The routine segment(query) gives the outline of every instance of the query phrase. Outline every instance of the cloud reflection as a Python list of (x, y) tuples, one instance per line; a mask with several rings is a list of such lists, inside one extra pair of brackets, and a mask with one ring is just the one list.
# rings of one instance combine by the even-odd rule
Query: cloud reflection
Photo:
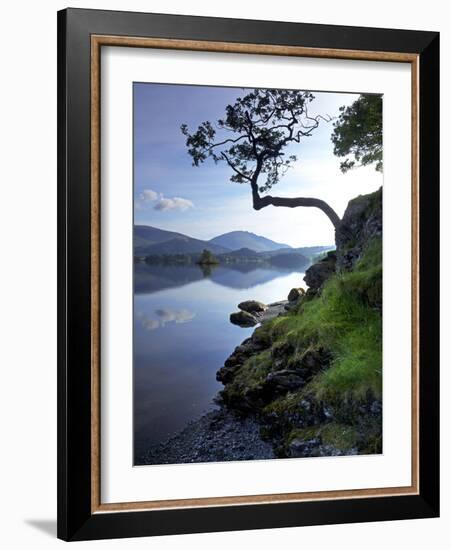
[(143, 327), (147, 330), (152, 331), (158, 328), (163, 328), (166, 324), (171, 323), (179, 324), (189, 322), (195, 317), (195, 313), (187, 309), (174, 309), (167, 308), (163, 309), (159, 309), (155, 310), (155, 313), (160, 319), (154, 319), (141, 312), (137, 315)]

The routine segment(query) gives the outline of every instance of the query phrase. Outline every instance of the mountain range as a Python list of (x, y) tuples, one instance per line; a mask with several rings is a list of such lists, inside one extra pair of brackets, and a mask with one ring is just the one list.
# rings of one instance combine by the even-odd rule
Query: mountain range
[(311, 256), (334, 247), (330, 246), (322, 246), (293, 248), (287, 244), (275, 242), (265, 237), (246, 231), (234, 231), (220, 235), (209, 240), (203, 240), (194, 238), (181, 233), (164, 230), (150, 226), (142, 225), (134, 225), (134, 256), (190, 254), (199, 253), (208, 248), (213, 254), (227, 254), (241, 251), (239, 255), (250, 255), (254, 253), (264, 253), (270, 255), (281, 253), (287, 254), (296, 252)]
[(233, 231), (215, 237), (208, 242), (228, 248), (230, 250), (238, 250), (244, 248), (252, 250), (255, 252), (267, 252), (287, 248), (291, 248), (288, 244), (278, 243), (262, 236), (246, 231)]
[(190, 237), (183, 234), (164, 230), (149, 226), (139, 225), (134, 225), (134, 255), (160, 255), (189, 254), (200, 253), (207, 247), (213, 254), (220, 254), (231, 251), (228, 248), (206, 241)]

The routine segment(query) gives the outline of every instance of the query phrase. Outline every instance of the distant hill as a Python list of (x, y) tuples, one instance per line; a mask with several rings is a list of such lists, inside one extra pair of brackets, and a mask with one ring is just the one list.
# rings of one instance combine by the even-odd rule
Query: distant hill
[(201, 253), (205, 248), (214, 254), (222, 254), (228, 252), (229, 250), (221, 246), (205, 241), (199, 239), (195, 239), (187, 236), (180, 236), (164, 242), (158, 243), (135, 249), (135, 254), (150, 255), (163, 255), (190, 254)]
[(268, 256), (273, 256), (283, 254), (301, 254), (306, 257), (310, 259), (314, 257), (318, 254), (331, 250), (335, 248), (333, 245), (326, 245), (324, 246), (313, 246), (309, 247), (289, 248), (280, 248), (275, 250), (269, 251), (265, 254)]
[(309, 259), (302, 254), (298, 253), (280, 253), (282, 254), (272, 255), (269, 260), (271, 264), (278, 267), (295, 268), (301, 268), (307, 266), (309, 263)]
[(200, 253), (206, 248), (216, 255), (230, 251), (226, 248), (203, 240), (193, 238), (183, 234), (164, 230), (149, 226), (139, 225), (134, 225), (134, 254), (137, 256), (158, 255), (191, 254)]
[(149, 226), (143, 225), (134, 225), (134, 247), (135, 253), (140, 253), (141, 250), (151, 245), (167, 241), (176, 238), (182, 238), (186, 236), (182, 234), (164, 230)]
[(238, 258), (243, 257), (249, 258), (262, 253), (269, 256), (284, 254), (301, 254), (309, 258), (326, 250), (331, 250), (333, 246), (320, 246), (297, 248), (292, 248), (288, 245), (279, 243), (247, 231), (235, 231), (224, 234), (207, 241), (191, 237), (181, 233), (163, 230), (155, 227), (143, 225), (134, 225), (134, 256), (190, 254), (199, 254), (206, 248), (216, 255), (225, 254)]
[(251, 249), (247, 248), (240, 248), (240, 249), (232, 251), (225, 253), (225, 256), (230, 257), (235, 257), (237, 258), (244, 257), (248, 258), (253, 257), (259, 257), (259, 253)]
[(335, 249), (335, 245), (327, 245), (325, 246), (318, 246), (302, 247), (293, 249), (294, 251), (304, 255), (305, 256), (311, 259), (315, 257), (317, 255), (324, 252)]
[(291, 248), (289, 245), (278, 243), (266, 238), (247, 231), (235, 231), (219, 235), (208, 242), (225, 247), (231, 250), (237, 250), (245, 248), (258, 252), (266, 252), (279, 249), (287, 249)]

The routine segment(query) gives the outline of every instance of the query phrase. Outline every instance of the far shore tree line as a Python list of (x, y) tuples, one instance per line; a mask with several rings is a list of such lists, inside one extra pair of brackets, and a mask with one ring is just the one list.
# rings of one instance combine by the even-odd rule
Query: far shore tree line
[(202, 253), (180, 254), (158, 254), (139, 256), (135, 256), (135, 261), (140, 262), (144, 262), (151, 265), (190, 265), (209, 266), (214, 267), (219, 265), (250, 264), (284, 267), (294, 267), (305, 266), (312, 262), (317, 260), (325, 254), (317, 253), (310, 255), (306, 255), (296, 251), (294, 252), (271, 254), (263, 252), (248, 254), (244, 252), (238, 255), (231, 253), (222, 253), (218, 255), (213, 254), (209, 249), (204, 249)]

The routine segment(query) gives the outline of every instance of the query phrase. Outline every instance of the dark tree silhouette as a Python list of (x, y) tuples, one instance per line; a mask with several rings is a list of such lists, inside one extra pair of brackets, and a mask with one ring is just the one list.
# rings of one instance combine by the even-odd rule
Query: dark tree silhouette
[(212, 253), (212, 252), (207, 249), (204, 249), (197, 263), (203, 265), (215, 265), (219, 263), (218, 261)]
[(269, 89), (254, 89), (241, 98), (237, 99), (233, 105), (227, 105), (224, 118), (220, 119), (214, 124), (209, 121), (203, 122), (194, 133), (190, 133), (186, 124), (181, 125), (181, 129), (186, 138), (186, 145), (196, 167), (210, 158), (216, 163), (225, 162), (232, 170), (230, 181), (250, 184), (254, 209), (259, 210), (270, 205), (278, 207), (316, 207), (325, 213), (336, 229), (341, 220), (331, 206), (319, 198), (303, 197), (287, 198), (260, 194), (268, 191), (277, 184), (293, 162), (297, 160), (295, 155), (286, 156), (286, 148), (292, 143), (300, 143), (303, 138), (308, 138), (318, 127), (321, 121), (330, 122), (330, 117), (310, 116), (308, 112), (308, 105), (315, 97), (309, 92)]

